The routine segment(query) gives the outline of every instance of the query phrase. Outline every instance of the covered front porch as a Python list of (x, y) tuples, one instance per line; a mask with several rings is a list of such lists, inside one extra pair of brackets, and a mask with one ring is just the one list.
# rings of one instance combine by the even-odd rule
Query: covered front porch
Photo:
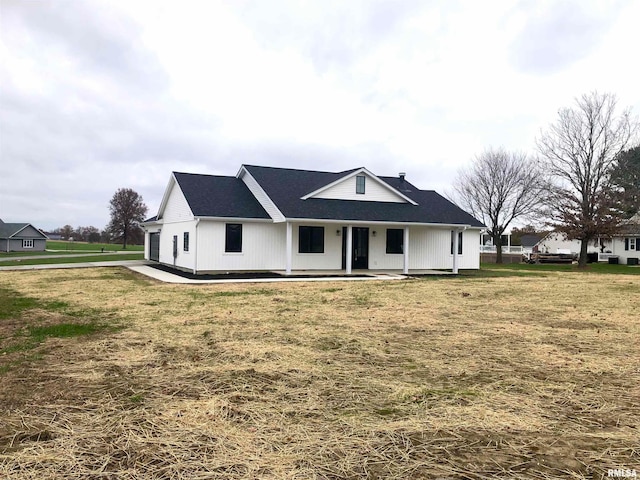
[[(355, 272), (367, 272), (378, 271), (386, 273), (395, 272), (406, 275), (412, 272), (436, 273), (446, 269), (458, 274), (459, 268), (470, 268), (461, 265), (463, 234), (467, 229), (461, 225), (441, 226), (399, 224), (387, 222), (319, 222), (294, 220), (285, 222), (285, 275), (293, 275), (297, 272), (317, 271), (334, 272), (344, 275), (351, 275)], [(469, 247), (477, 245), (467, 241)], [(467, 251), (467, 258), (474, 253)]]

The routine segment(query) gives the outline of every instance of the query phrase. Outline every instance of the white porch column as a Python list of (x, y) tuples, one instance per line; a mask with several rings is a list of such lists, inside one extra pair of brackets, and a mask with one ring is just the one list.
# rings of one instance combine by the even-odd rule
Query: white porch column
[(287, 275), (291, 274), (292, 268), (292, 226), (291, 222), (286, 222), (286, 273)]
[(459, 234), (459, 230), (456, 229), (452, 231), (453, 233), (453, 262), (452, 271), (454, 274), (458, 274), (458, 262)]
[(144, 243), (144, 259), (146, 260), (150, 260), (150, 232), (147, 230), (145, 230), (144, 235), (145, 236)]
[(348, 224), (346, 231), (347, 236), (346, 241), (346, 274), (352, 274), (352, 255), (353, 257), (352, 248), (352, 226)]
[(409, 271), (409, 227), (405, 225), (403, 235), (403, 273), (408, 275)]

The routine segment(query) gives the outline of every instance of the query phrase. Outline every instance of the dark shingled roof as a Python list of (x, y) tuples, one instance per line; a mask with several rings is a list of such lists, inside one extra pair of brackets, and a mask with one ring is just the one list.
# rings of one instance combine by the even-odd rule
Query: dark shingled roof
[(243, 181), (235, 177), (194, 174), (174, 172), (175, 177), (194, 215), (198, 217), (229, 217), (248, 218), (269, 219), (269, 216), (247, 187)]
[(15, 234), (29, 225), (28, 223), (8, 223), (0, 222), (0, 238), (6, 239), (10, 237)]
[(520, 237), (522, 247), (533, 247), (538, 243), (548, 234), (546, 233), (534, 234), (525, 234)]
[[(300, 200), (304, 196), (359, 169), (353, 169), (341, 172), (328, 172), (244, 165), (247, 170), (261, 186), (285, 217), (313, 219), (455, 224), (485, 227), (482, 223), (434, 191), (422, 191), (409, 182), (396, 177), (377, 177), (418, 204), (326, 199), (313, 198)], [(198, 216), (252, 218), (269, 219), (270, 217), (253, 195), (243, 181), (235, 177), (194, 174), (174, 172), (175, 177), (194, 215)], [(155, 221), (154, 216), (146, 221)]]
[(470, 225), (476, 227), (485, 227), (482, 223), (434, 191), (426, 191), (420, 190), (407, 181), (394, 177), (377, 177), (385, 182), (418, 204), (341, 200), (312, 198), (301, 201), (302, 197), (322, 187), (351, 173), (357, 169), (337, 173), (244, 165), (247, 170), (261, 186), (285, 217), (292, 218), (375, 221), (422, 223), (436, 223)]

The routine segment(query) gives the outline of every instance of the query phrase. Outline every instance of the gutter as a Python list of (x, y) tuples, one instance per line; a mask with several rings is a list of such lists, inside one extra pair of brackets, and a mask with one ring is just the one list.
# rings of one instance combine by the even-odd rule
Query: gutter
[(198, 251), (198, 226), (200, 222), (200, 218), (198, 216), (196, 219), (194, 241), (195, 239), (194, 246), (194, 263), (193, 274), (196, 275), (197, 273), (197, 269), (198, 263), (197, 265), (198, 255), (197, 257)]
[(406, 226), (418, 226), (437, 227), (449, 229), (460, 229), (464, 230), (471, 229), (476, 229), (481, 230), (487, 227), (474, 227), (468, 224), (454, 224), (436, 223), (414, 222), (390, 221), (378, 221), (339, 219), (328, 219), (306, 218), (287, 218), (286, 221), (290, 222), (325, 223), (334, 224), (371, 225), (386, 225), (395, 226), (399, 225)]

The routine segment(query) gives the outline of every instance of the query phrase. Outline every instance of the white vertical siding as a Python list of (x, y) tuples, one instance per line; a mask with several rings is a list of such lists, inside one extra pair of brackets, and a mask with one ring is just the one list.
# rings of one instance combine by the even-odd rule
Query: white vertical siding
[(335, 185), (313, 196), (312, 198), (333, 199), (388, 202), (399, 203), (407, 203), (407, 201), (392, 191), (380, 184), (369, 175), (361, 174), (365, 176), (365, 194), (356, 194), (356, 177), (355, 175), (342, 181)]
[[(325, 269), (334, 270), (338, 270), (342, 268), (342, 226), (335, 224), (295, 223), (293, 226), (293, 249), (292, 268), (295, 270), (320, 270)], [(299, 253), (299, 228), (301, 225), (306, 226), (320, 226), (324, 227), (324, 253)], [(337, 235), (336, 231), (340, 231), (340, 236)]]
[(285, 270), (285, 224), (277, 224), (261, 222), (244, 222), (234, 221), (228, 223), (239, 223), (243, 224), (242, 233), (242, 252), (236, 253), (225, 253), (225, 242), (226, 222), (220, 221), (201, 220), (198, 226), (198, 237), (197, 241), (198, 253), (198, 271), (279, 270)]
[[(432, 269), (451, 269), (453, 265), (453, 257), (451, 253), (451, 230), (419, 226), (410, 228), (409, 243), (409, 270)], [(386, 254), (386, 228), (402, 228), (401, 226), (395, 227), (371, 227), (371, 231), (376, 231), (376, 237), (370, 236), (370, 269), (392, 269), (399, 270), (403, 268), (403, 254)], [(479, 269), (479, 230), (465, 230), (463, 234), (463, 253), (458, 257), (460, 269)]]
[[(403, 254), (386, 254), (386, 232), (388, 228), (393, 228), (400, 229), (404, 227), (400, 226), (394, 227), (380, 226), (370, 226), (369, 245), (369, 268), (374, 270), (377, 269), (391, 269), (398, 270), (403, 268)], [(414, 241), (415, 233), (415, 228), (410, 228), (410, 245)], [(411, 264), (411, 250), (409, 259)], [(377, 233), (373, 237), (373, 231)]]
[[(286, 225), (251, 221), (230, 223), (243, 223), (243, 236), (242, 253), (225, 253), (225, 221), (201, 220), (198, 226), (196, 239), (195, 221), (166, 224), (162, 226), (160, 245), (160, 262), (173, 265), (172, 242), (173, 235), (178, 235), (178, 255), (174, 265), (187, 269), (194, 269), (197, 248), (197, 271), (239, 271), (284, 270), (286, 261)], [(293, 223), (292, 270), (338, 270), (342, 268), (342, 224)], [(409, 270), (428, 269), (451, 269), (453, 261), (451, 253), (451, 230), (426, 227), (411, 227), (409, 238)], [(386, 226), (369, 226), (369, 268), (373, 270), (401, 270), (403, 266), (403, 254), (386, 254)], [(324, 253), (299, 253), (299, 229), (300, 225), (324, 227)], [(479, 269), (479, 230), (465, 230), (463, 234), (463, 253), (459, 258), (459, 269)], [(187, 230), (190, 234), (190, 253), (183, 252), (183, 234)]]
[(193, 214), (182, 192), (177, 183), (173, 183), (162, 217), (165, 223), (170, 222), (179, 222), (193, 219)]
[[(453, 256), (451, 252), (451, 229), (442, 229), (422, 227), (418, 227), (416, 233), (412, 232), (410, 243), (410, 269), (451, 269), (453, 265)], [(479, 269), (479, 230), (464, 230), (462, 238), (462, 255), (458, 255), (458, 268), (463, 269)]]
[[(195, 254), (194, 246), (196, 220), (191, 221), (168, 223), (163, 224), (160, 236), (160, 243), (159, 262), (191, 270), (194, 268)], [(183, 252), (183, 236), (184, 232), (189, 232), (189, 252)], [(173, 237), (176, 234), (178, 238), (178, 244), (177, 255), (174, 265), (173, 250)]]

